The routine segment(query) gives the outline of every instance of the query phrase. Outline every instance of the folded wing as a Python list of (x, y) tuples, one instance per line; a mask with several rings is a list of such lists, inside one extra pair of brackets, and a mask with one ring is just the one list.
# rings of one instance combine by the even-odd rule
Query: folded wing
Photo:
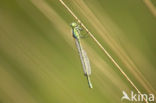
[(88, 57), (86, 53), (80, 45), (78, 40), (76, 39), (75, 38), (77, 49), (78, 47), (78, 50), (80, 57), (83, 68), (84, 74), (87, 75), (91, 75), (91, 68), (90, 63)]

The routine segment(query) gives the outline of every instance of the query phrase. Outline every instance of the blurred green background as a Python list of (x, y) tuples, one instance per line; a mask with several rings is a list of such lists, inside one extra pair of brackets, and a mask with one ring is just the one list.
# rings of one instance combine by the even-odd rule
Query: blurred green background
[[(0, 3), (0, 103), (122, 103), (131, 103), (125, 100), (121, 102), (122, 92), (124, 89), (129, 95), (131, 91), (137, 92), (124, 77), (97, 45), (89, 36), (86, 38), (82, 39), (82, 43), (87, 53), (91, 63), (92, 71), (91, 79), (93, 84), (94, 89), (89, 89), (86, 78), (84, 76), (82, 67), (74, 40), (71, 33), (70, 23), (76, 20), (71, 15), (62, 5), (58, 0), (1, 0)], [(150, 93), (156, 94), (156, 18), (142, 0), (116, 0), (118, 1), (110, 0), (63, 0), (80, 19), (101, 43), (122, 68), (123, 70), (130, 78), (141, 92), (149, 94)], [(85, 31), (82, 32), (87, 35)], [(154, 5), (156, 4), (152, 1)]]

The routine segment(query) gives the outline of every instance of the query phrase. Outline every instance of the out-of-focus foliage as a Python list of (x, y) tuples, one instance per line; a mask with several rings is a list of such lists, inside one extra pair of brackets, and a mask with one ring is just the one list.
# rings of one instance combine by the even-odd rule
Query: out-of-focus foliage
[[(0, 103), (120, 103), (123, 90), (129, 93), (132, 89), (135, 93), (136, 91), (102, 51), (89, 36), (86, 38), (82, 39), (82, 43), (86, 51), (91, 62), (92, 70), (91, 78), (93, 83), (94, 88), (89, 90), (87, 81), (83, 74), (83, 70), (81, 64), (74, 40), (71, 33), (70, 23), (75, 21), (68, 11), (64, 8), (58, 0), (1, 0), (0, 3)], [(123, 70), (130, 78), (142, 93), (151, 93), (156, 94), (156, 40), (155, 42), (156, 34), (156, 17), (153, 16), (151, 12), (142, 0), (67, 0), (63, 0), (103, 45), (122, 68)], [(84, 35), (87, 32), (83, 31)], [(122, 102), (128, 102), (127, 100)]]

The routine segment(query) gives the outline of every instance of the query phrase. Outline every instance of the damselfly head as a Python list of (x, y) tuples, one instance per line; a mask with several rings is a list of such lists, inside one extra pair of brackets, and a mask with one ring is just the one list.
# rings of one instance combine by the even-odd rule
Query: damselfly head
[(72, 24), (71, 22), (71, 27), (76, 27), (78, 24), (74, 22)]

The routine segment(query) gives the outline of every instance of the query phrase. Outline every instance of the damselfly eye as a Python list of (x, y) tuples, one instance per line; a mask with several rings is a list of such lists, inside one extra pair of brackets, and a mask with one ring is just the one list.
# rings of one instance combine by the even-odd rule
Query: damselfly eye
[(74, 22), (72, 23), (71, 24), (72, 27), (76, 27), (77, 25), (78, 24)]

